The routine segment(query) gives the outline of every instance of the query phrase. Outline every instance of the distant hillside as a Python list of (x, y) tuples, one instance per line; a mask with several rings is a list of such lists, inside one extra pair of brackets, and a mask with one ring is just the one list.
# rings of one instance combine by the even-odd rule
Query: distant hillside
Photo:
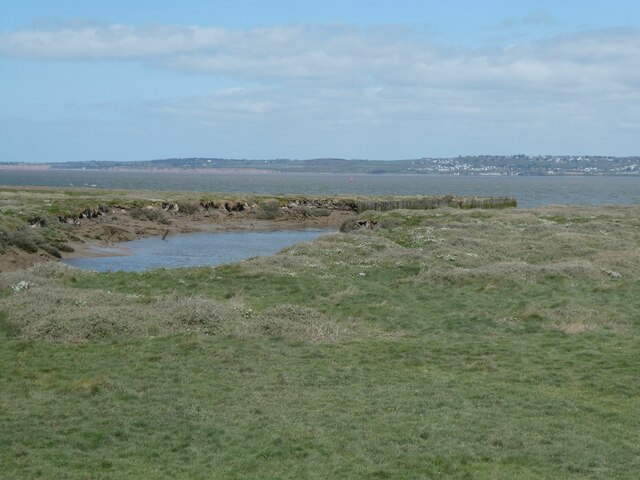
[[(332, 158), (323, 158), (304, 160), (278, 159), (258, 160), (210, 158), (173, 158), (144, 161), (121, 162), (117, 161), (89, 161), (53, 163), (47, 165), (54, 169), (93, 169), (97, 170), (120, 169), (135, 169), (166, 170), (171, 169), (200, 170), (204, 169), (247, 170), (269, 172), (351, 173), (383, 174), (388, 173), (478, 175), (635, 175), (640, 174), (640, 157), (582, 156), (538, 156), (516, 155), (506, 156), (482, 155), (444, 158), (425, 158), (410, 160), (381, 161), (377, 160), (351, 160)], [(0, 166), (22, 165), (26, 164), (5, 163)]]

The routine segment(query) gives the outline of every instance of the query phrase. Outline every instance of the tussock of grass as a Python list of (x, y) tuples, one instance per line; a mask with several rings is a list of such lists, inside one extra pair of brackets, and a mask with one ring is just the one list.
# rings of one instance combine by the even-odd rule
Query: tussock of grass
[(344, 329), (339, 327), (337, 323), (329, 319), (324, 315), (312, 308), (296, 305), (284, 304), (279, 306), (266, 309), (254, 318), (252, 316), (244, 322), (244, 327), (248, 327), (245, 334), (250, 335), (262, 335), (279, 338), (291, 341), (306, 341), (314, 343), (333, 342), (339, 338)]
[(276, 255), (268, 257), (256, 257), (244, 263), (243, 268), (247, 275), (262, 275), (265, 271), (269, 271), (272, 276), (295, 277), (305, 268), (305, 260), (297, 256), (289, 255)]
[(222, 302), (200, 296), (181, 297), (176, 295), (153, 297), (95, 289), (76, 289), (58, 284), (54, 279), (76, 280), (80, 277), (92, 274), (51, 262), (36, 266), (28, 271), (0, 275), (0, 286), (14, 291), (3, 300), (3, 310), (8, 313), (7, 322), (18, 337), (28, 340), (42, 340), (58, 342), (78, 342), (110, 337), (163, 336), (184, 333), (198, 333), (208, 335), (232, 335), (242, 337), (267, 336), (312, 343), (338, 340), (340, 331), (336, 323), (312, 308), (289, 305), (283, 305), (257, 313), (237, 299)]
[(0, 214), (0, 254), (7, 254), (11, 248), (16, 248), (28, 253), (33, 254), (40, 252), (45, 252), (53, 257), (61, 258), (60, 250), (65, 251), (74, 251), (71, 247), (65, 243), (67, 239), (64, 225), (54, 228), (47, 226), (50, 222), (39, 217), (31, 223), (28, 223), (22, 219)]
[(26, 270), (0, 273), (0, 291), (7, 291), (11, 290), (11, 285), (15, 285), (21, 282), (28, 282), (34, 285), (56, 285), (58, 281), (68, 281), (73, 282), (79, 279), (95, 276), (95, 272), (75, 268), (59, 262), (53, 261), (39, 263)]
[(193, 214), (197, 212), (202, 208), (199, 202), (191, 201), (178, 201), (176, 204), (180, 213), (189, 215)]
[(628, 319), (622, 314), (614, 310), (593, 306), (586, 306), (572, 300), (568, 300), (562, 303), (551, 306), (541, 306), (533, 304), (526, 305), (522, 308), (515, 309), (512, 316), (500, 318), (496, 321), (514, 326), (522, 326), (540, 325), (549, 329), (561, 331), (568, 334), (576, 334), (603, 329), (610, 332), (622, 332), (627, 330), (629, 326)]
[(162, 224), (168, 224), (170, 223), (169, 219), (164, 211), (156, 208), (141, 208), (137, 207), (129, 210), (129, 215), (133, 218), (139, 220), (143, 220), (155, 222)]
[(259, 202), (255, 213), (256, 218), (263, 220), (273, 220), (281, 216), (282, 214), (281, 206), (279, 201), (275, 199), (267, 199)]

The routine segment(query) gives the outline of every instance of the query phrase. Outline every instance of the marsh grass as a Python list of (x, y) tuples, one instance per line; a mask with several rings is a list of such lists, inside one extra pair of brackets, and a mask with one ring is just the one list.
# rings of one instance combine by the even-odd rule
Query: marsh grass
[(277, 197), (261, 195), (238, 195), (203, 192), (180, 192), (125, 190), (102, 190), (74, 188), (0, 187), (0, 206), (3, 214), (29, 221), (39, 218), (80, 218), (83, 214), (90, 216), (116, 209), (156, 209), (170, 206), (177, 206), (180, 213), (193, 214), (201, 210), (211, 208), (241, 211), (246, 206), (257, 207), (257, 212), (264, 215), (272, 216), (276, 213), (276, 202), (280, 208), (286, 205), (289, 210), (307, 216), (326, 216), (331, 209), (362, 212), (367, 209), (388, 210), (392, 208), (434, 208), (448, 205), (460, 208), (503, 208), (517, 206), (514, 198), (431, 196), (397, 197), (398, 196), (366, 197), (336, 196), (332, 197), (303, 196), (289, 195)]
[(176, 204), (178, 208), (178, 212), (189, 215), (193, 214), (197, 212), (202, 208), (199, 202), (193, 201), (183, 200), (179, 200)]
[(54, 257), (61, 258), (60, 250), (68, 251), (73, 249), (64, 242), (68, 239), (64, 233), (64, 226), (60, 229), (55, 229), (47, 227), (45, 222), (36, 222), (32, 224), (28, 224), (22, 220), (8, 216), (0, 215), (0, 254), (7, 254), (10, 248), (16, 248), (28, 253), (35, 253), (43, 251)]
[(263, 220), (273, 220), (277, 218), (282, 215), (281, 204), (277, 199), (266, 199), (259, 202), (257, 209), (255, 213), (256, 218)]
[[(25, 274), (15, 274), (5, 281), (15, 292), (3, 299), (3, 310), (11, 312), (10, 320), (4, 319), (5, 326), (22, 339), (74, 343), (97, 339), (140, 336), (149, 337), (197, 333), (208, 335), (233, 335), (241, 337), (268, 336), (298, 341), (319, 342), (339, 340), (340, 329), (337, 325), (312, 308), (293, 305), (282, 305), (257, 313), (237, 299), (221, 302), (199, 296), (186, 297), (174, 295), (151, 297), (134, 294), (124, 294), (107, 290), (85, 289), (81, 290), (53, 284), (42, 270)], [(26, 285), (16, 289), (15, 285)]]
[(220, 267), (97, 274), (52, 264), (0, 276), (0, 360), (5, 367), (0, 378), (0, 476), (64, 478), (319, 478), (636, 479), (640, 438), (639, 332), (640, 322), (640, 208), (563, 208), (528, 210), (404, 210), (362, 213), (371, 226), (289, 247), (277, 255)]
[(129, 215), (133, 218), (139, 220), (143, 220), (155, 222), (162, 224), (169, 224), (170, 221), (167, 215), (163, 210), (150, 208), (142, 208), (136, 207), (129, 210)]
[(299, 207), (294, 207), (290, 209), (292, 212), (296, 213), (305, 217), (325, 217), (331, 215), (331, 210), (326, 208), (322, 208), (303, 206), (297, 206)]

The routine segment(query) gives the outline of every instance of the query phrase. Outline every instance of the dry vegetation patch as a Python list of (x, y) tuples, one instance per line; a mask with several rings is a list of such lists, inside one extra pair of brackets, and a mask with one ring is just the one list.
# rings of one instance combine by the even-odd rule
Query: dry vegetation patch
[[(600, 208), (549, 207), (529, 210), (467, 211), (448, 209), (421, 212), (400, 210), (383, 214), (371, 212), (360, 215), (369, 222), (361, 228), (345, 235), (343, 251), (350, 252), (351, 264), (363, 264), (357, 254), (359, 245), (368, 245), (366, 259), (373, 268), (386, 266), (404, 267), (419, 265), (418, 272), (400, 279), (401, 284), (418, 290), (477, 286), (478, 292), (489, 287), (507, 292), (515, 292), (526, 302), (510, 320), (520, 324), (532, 321), (570, 333), (578, 333), (599, 328), (625, 328), (627, 313), (618, 312), (608, 305), (606, 293), (625, 290), (640, 278), (640, 207)], [(533, 297), (526, 299), (529, 291), (543, 291), (545, 285), (557, 285), (570, 301), (550, 306)], [(580, 284), (582, 290), (571, 289)], [(387, 242), (378, 241), (383, 236)]]
[(344, 329), (325, 315), (312, 308), (296, 305), (286, 304), (267, 309), (254, 318), (250, 318), (245, 324), (248, 328), (246, 333), (250, 335), (266, 335), (296, 341), (309, 341), (314, 343), (336, 341), (340, 336)]
[(602, 329), (618, 332), (628, 328), (628, 322), (623, 316), (614, 310), (582, 305), (574, 300), (567, 300), (565, 303), (551, 307), (543, 307), (532, 303), (507, 318), (498, 318), (497, 322), (513, 325), (541, 324), (550, 329), (561, 331), (568, 334), (575, 334)]
[[(393, 212), (388, 214), (405, 220), (405, 224), (389, 229), (380, 229), (382, 234), (395, 241), (395, 246), (384, 245), (385, 250), (376, 253), (380, 258), (405, 257), (420, 262), (422, 279), (436, 281), (458, 279), (503, 278), (513, 280), (538, 280), (550, 275), (560, 275), (569, 278), (595, 279), (605, 276), (637, 278), (640, 271), (640, 231), (634, 223), (638, 208), (627, 207), (624, 218), (620, 213), (610, 216), (582, 214), (580, 222), (552, 222), (544, 219), (551, 217), (542, 209), (528, 211), (508, 210), (496, 212), (483, 212), (487, 219), (479, 222), (471, 211), (446, 211), (446, 218), (430, 212)], [(558, 208), (552, 208), (553, 218), (558, 218)], [(620, 223), (621, 218), (629, 219), (629, 223)], [(394, 251), (388, 256), (388, 248)]]
[(0, 274), (0, 288), (10, 292), (2, 301), (2, 308), (12, 329), (23, 339), (36, 339), (58, 342), (79, 342), (116, 336), (159, 336), (183, 333), (199, 333), (208, 335), (267, 336), (305, 342), (332, 342), (338, 340), (345, 330), (329, 318), (312, 308), (292, 305), (285, 305), (256, 312), (236, 297), (226, 301), (218, 301), (201, 296), (146, 296), (133, 293), (127, 294), (101, 289), (81, 289), (63, 285), (59, 280), (94, 275), (65, 265), (51, 262), (38, 265), (26, 271)]

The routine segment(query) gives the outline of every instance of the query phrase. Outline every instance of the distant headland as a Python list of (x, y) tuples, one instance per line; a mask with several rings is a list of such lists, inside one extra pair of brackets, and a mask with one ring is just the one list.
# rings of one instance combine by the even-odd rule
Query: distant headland
[(101, 160), (79, 161), (70, 161), (55, 163), (36, 163), (0, 162), (0, 169), (41, 170), (45, 169), (98, 170), (116, 170), (225, 172), (234, 173), (246, 172), (257, 173), (326, 173), (381, 174), (428, 174), (485, 176), (490, 175), (640, 175), (640, 156), (617, 157), (611, 156), (601, 156), (551, 155), (531, 156), (519, 154), (517, 155), (485, 155), (397, 160), (381, 160), (320, 158), (304, 160), (286, 159), (268, 159), (262, 160), (211, 158), (172, 158), (138, 161), (105, 161)]

